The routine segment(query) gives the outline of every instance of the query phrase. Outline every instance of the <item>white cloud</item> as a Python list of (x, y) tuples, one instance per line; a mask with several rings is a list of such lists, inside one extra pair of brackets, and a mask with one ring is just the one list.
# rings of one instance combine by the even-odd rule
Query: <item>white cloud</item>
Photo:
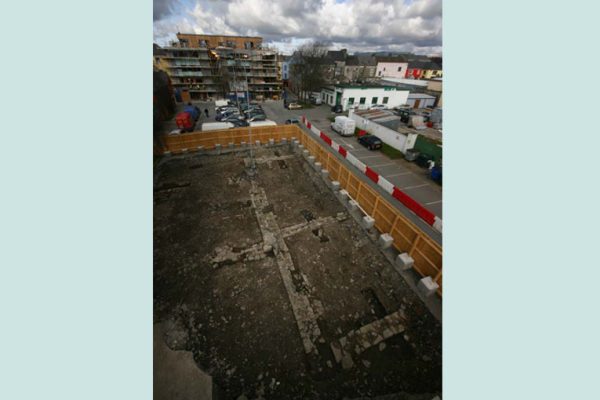
[(280, 1), (258, 0), (237, 0), (223, 1), (201, 0), (185, 8), (179, 1), (177, 8), (164, 6), (178, 0), (158, 0), (162, 5), (158, 10), (170, 10), (171, 14), (154, 21), (154, 39), (164, 45), (177, 31), (213, 34), (263, 35), (265, 43), (287, 52), (295, 47), (290, 44), (314, 40), (334, 43), (351, 51), (411, 51), (419, 53), (441, 53), (442, 37), (442, 0), (414, 0), (410, 2), (403, 0), (388, 1), (374, 0), (350, 0), (338, 3), (334, 0), (294, 0)]

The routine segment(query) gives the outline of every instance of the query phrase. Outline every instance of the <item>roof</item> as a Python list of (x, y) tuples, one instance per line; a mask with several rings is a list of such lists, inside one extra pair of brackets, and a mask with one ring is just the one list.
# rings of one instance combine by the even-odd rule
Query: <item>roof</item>
[(436, 99), (436, 97), (429, 95), (421, 93), (410, 93), (408, 97), (408, 99)]
[(408, 66), (409, 68), (413, 68), (429, 70), (441, 70), (441, 67), (437, 64), (431, 61), (409, 61), (409, 65)]
[(378, 63), (379, 62), (386, 63), (390, 63), (407, 62), (407, 57), (403, 55), (399, 55), (395, 56), (379, 56), (375, 57)]
[(410, 79), (400, 78), (384, 77), (380, 80), (383, 82), (387, 82), (391, 84), (397, 85), (398, 84), (409, 85), (414, 86), (425, 87), (429, 84), (427, 80), (422, 80)]
[(391, 89), (396, 90), (398, 89), (394, 86), (390, 85), (383, 85), (375, 83), (363, 84), (342, 83), (340, 84), (333, 85), (337, 88), (346, 89)]
[(368, 56), (348, 56), (346, 59), (346, 66), (376, 66), (377, 63), (375, 58)]

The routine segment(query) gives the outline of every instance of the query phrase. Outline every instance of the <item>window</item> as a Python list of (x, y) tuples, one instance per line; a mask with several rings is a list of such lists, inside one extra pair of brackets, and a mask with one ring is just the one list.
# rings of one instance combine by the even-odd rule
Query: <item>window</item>
[(398, 70), (396, 71), (401, 72), (402, 68), (403, 67), (398, 67)]
[(202, 47), (207, 47), (207, 43), (206, 40), (200, 40), (199, 42), (199, 46)]
[(350, 97), (348, 101), (350, 105), (354, 104), (354, 100), (356, 100), (352, 97), (351, 99)]
[(372, 100), (371, 104), (377, 104), (378, 97), (373, 97)]
[(360, 104), (365, 104), (366, 100), (366, 99), (365, 97), (361, 97), (359, 101)]
[(383, 71), (386, 71), (386, 68), (384, 66)]
[(389, 99), (389, 97), (384, 97), (383, 100), (383, 104), (387, 104)]

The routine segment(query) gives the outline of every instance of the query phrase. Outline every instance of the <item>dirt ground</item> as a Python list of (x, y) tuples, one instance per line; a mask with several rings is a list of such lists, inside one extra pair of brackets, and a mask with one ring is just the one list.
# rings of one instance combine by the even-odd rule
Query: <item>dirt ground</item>
[[(154, 320), (165, 327), (164, 341), (172, 350), (190, 350), (199, 368), (212, 376), (220, 399), (352, 399), (394, 394), (396, 399), (429, 400), (441, 391), (441, 327), (323, 182), (302, 158), (293, 154), (288, 147), (260, 148), (255, 152), (256, 174), (251, 171), (248, 152), (220, 155), (187, 154), (166, 159), (155, 168), (154, 211)], [(402, 332), (352, 354), (351, 365), (336, 359), (330, 344), (347, 335), (396, 311), (401, 315)]]

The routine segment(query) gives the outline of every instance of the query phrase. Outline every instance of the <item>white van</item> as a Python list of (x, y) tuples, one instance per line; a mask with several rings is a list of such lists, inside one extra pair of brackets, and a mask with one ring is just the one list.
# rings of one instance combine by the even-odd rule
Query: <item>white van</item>
[(274, 126), (278, 125), (273, 121), (269, 120), (266, 120), (262, 121), (255, 121), (249, 122), (249, 126), (252, 127), (270, 126)]
[(331, 128), (336, 132), (343, 136), (350, 136), (354, 135), (356, 125), (355, 121), (345, 116), (335, 116), (335, 122), (331, 123)]
[(206, 122), (208, 123), (203, 123), (201, 127), (201, 131), (207, 131), (222, 130), (227, 129), (234, 128), (234, 124), (233, 124), (229, 122)]

